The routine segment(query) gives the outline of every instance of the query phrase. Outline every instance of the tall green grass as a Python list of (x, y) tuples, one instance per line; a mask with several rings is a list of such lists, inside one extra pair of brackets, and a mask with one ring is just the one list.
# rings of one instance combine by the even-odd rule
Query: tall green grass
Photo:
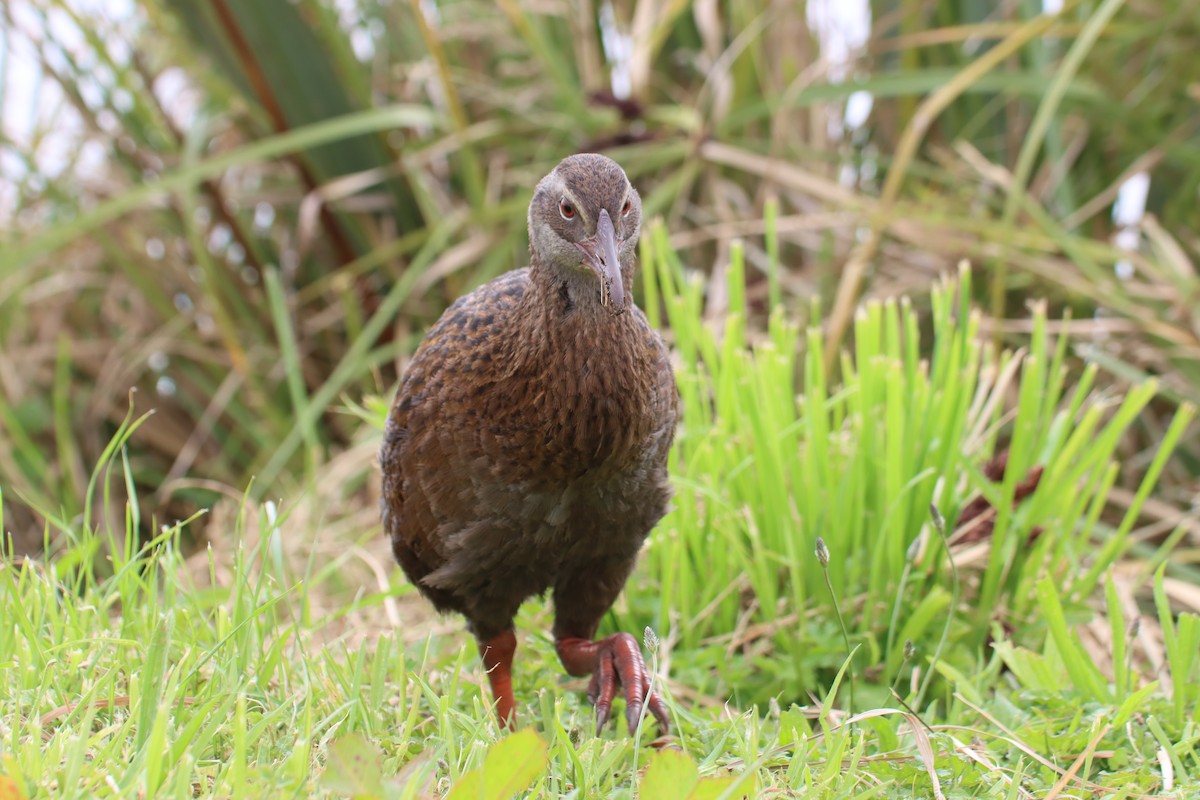
[[(1117, 445), (1157, 392), (1153, 380), (1135, 386), (1124, 396), (1096, 390), (1094, 364), (1068, 383), (1067, 339), (1049, 337), (1044, 306), (1034, 308), (1033, 333), (1024, 348), (995, 354), (980, 338), (969, 269), (937, 285), (927, 300), (931, 329), (923, 334), (920, 315), (908, 299), (866, 304), (855, 318), (852, 347), (841, 355), (841, 382), (831, 382), (824, 368), (820, 316), (815, 307), (802, 334), (794, 311), (776, 306), (761, 337), (747, 333), (743, 249), (734, 247), (727, 275), (728, 312), (717, 326), (702, 318), (703, 284), (687, 275), (660, 225), (643, 242), (647, 307), (663, 305), (677, 351), (683, 417), (671, 467), (676, 486), (675, 509), (663, 522), (646, 555), (646, 572), (653, 580), (628, 592), (635, 619), (649, 621), (688, 649), (716, 640), (743, 658), (717, 660), (712, 677), (693, 676), (708, 689), (733, 692), (742, 702), (801, 698), (838, 669), (846, 656), (836, 624), (834, 601), (839, 598), (860, 651), (854, 668), (876, 674), (879, 689), (906, 678), (905, 642), (916, 643), (922, 670), (939, 654), (965, 669), (985, 656), (981, 647), (999, 623), (1038, 640), (1045, 632), (1037, 585), (1049, 578), (1073, 604), (1088, 599), (1107, 570), (1127, 553), (1142, 503), (1196, 412), (1187, 404), (1170, 420), (1130, 507), (1114, 517), (1107, 495), (1119, 471)], [(995, 509), (994, 526), (958, 587), (950, 559), (965, 559), (965, 544), (948, 552), (928, 519), (931, 503), (951, 522), (974, 493), (981, 493)], [(828, 544), (833, 597), (826, 592), (823, 571), (813, 553), (819, 536)], [(982, 475), (980, 466), (1004, 450), (1008, 469), (995, 484)], [(1031, 498), (1014, 503), (1015, 488), (1037, 467), (1042, 478)]]

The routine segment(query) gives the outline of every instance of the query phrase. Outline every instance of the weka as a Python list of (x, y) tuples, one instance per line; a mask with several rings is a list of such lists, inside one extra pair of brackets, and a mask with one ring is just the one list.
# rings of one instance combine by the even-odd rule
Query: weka
[(526, 598), (552, 590), (555, 609), (554, 637), (561, 662), (571, 676), (592, 676), (587, 694), (596, 707), (598, 733), (608, 719), (618, 683), (624, 688), (627, 723), (632, 734), (645, 704), (666, 732), (667, 708), (651, 687), (637, 640), (626, 632), (593, 641), (599, 624), (628, 578), (644, 539), (666, 511), (670, 494), (666, 464), (678, 417), (678, 395), (666, 346), (632, 301), (631, 288), (641, 217), (641, 199), (618, 164), (598, 154), (568, 156), (537, 185), (528, 213), (531, 266), (506, 273), (455, 302), (428, 333), (404, 375), (389, 416), (381, 452), (383, 525), (405, 574), (439, 610), (463, 613), (478, 643), (503, 725), (515, 719), (511, 669), (516, 644), (512, 619)]

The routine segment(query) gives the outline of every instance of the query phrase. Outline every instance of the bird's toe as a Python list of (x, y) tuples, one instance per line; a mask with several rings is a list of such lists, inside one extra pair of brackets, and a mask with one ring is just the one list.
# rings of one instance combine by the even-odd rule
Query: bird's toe
[(618, 684), (623, 688), (626, 702), (626, 718), (628, 729), (631, 735), (635, 733), (644, 711), (648, 709), (658, 723), (662, 732), (666, 733), (669, 729), (666, 706), (659, 695), (651, 691), (651, 682), (637, 641), (630, 633), (618, 633), (605, 640), (589, 689), (589, 695), (596, 707), (599, 732), (610, 717), (612, 701)]

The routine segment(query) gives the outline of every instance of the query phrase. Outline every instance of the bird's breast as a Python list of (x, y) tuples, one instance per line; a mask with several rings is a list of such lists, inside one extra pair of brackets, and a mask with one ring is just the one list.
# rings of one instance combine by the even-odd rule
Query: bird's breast
[(559, 485), (591, 473), (598, 477), (628, 469), (641, 459), (661, 421), (662, 408), (654, 375), (645, 358), (630, 357), (615, 359), (598, 352), (572, 348), (553, 364), (538, 365), (493, 386), (489, 403), (493, 408), (495, 446), (504, 452), (501, 460), (510, 463), (523, 479)]
[(637, 457), (652, 429), (645, 386), (605, 372), (595, 363), (573, 376), (545, 376), (540, 417), (541, 429), (540, 446), (543, 463), (550, 474), (578, 475), (608, 468), (619, 469)]

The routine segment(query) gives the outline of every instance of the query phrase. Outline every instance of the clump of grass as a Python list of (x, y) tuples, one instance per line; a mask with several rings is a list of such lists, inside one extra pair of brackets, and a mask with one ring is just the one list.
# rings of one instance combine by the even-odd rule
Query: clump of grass
[[(798, 698), (827, 680), (843, 660), (835, 597), (848, 606), (847, 623), (863, 667), (879, 677), (872, 698), (898, 679), (907, 640), (965, 670), (986, 657), (981, 647), (998, 623), (1010, 625), (1037, 641), (1046, 633), (1033, 589), (1048, 574), (1073, 603), (1085, 603), (1106, 571), (1129, 550), (1140, 509), (1196, 411), (1187, 404), (1170, 421), (1128, 508), (1114, 509), (1107, 496), (1119, 469), (1117, 445), (1157, 392), (1154, 380), (1135, 385), (1124, 396), (1094, 390), (1096, 366), (1085, 366), (1076, 385), (1068, 385), (1067, 339), (1050, 337), (1044, 306), (1035, 307), (1030, 342), (1020, 350), (995, 353), (979, 339), (980, 315), (972, 309), (971, 271), (939, 284), (928, 299), (933, 333), (922, 337), (919, 317), (909, 300), (868, 303), (855, 318), (853, 346), (840, 357), (841, 384), (829, 382), (817, 309), (803, 335), (784, 307), (773, 310), (766, 332), (750, 341), (742, 249), (734, 247), (727, 273), (728, 313), (720, 329), (702, 322), (703, 285), (686, 273), (660, 225), (651, 231), (642, 251), (648, 307), (663, 304), (677, 350), (683, 419), (672, 466), (676, 481), (675, 510), (664, 522), (645, 556), (649, 584), (634, 583), (627, 595), (636, 619), (653, 619), (661, 630), (673, 625), (681, 648), (723, 642), (727, 656), (687, 679), (745, 702)], [(972, 495), (981, 495), (994, 514), (986, 540), (967, 547), (969, 535), (923, 536), (928, 510), (935, 501), (954, 520)], [(827, 569), (810, 558), (819, 531), (839, 552)], [(984, 477), (981, 467), (1003, 451), (1008, 462), (998, 482)], [(1015, 503), (1018, 485), (1039, 469), (1041, 478), (1030, 498)], [(972, 566), (963, 605), (959, 605), (955, 568)]]

